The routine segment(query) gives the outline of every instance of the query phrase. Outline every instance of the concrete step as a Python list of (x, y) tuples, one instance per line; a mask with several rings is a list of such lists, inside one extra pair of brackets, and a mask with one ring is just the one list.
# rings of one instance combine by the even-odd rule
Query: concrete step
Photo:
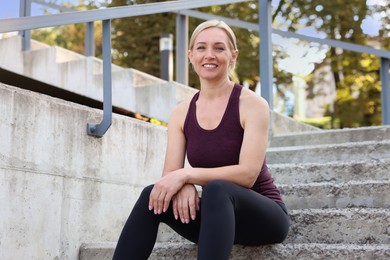
[[(289, 243), (321, 243), (332, 244), (343, 243), (366, 244), (390, 244), (390, 209), (366, 208), (346, 208), (340, 209), (332, 208), (330, 209), (304, 209), (290, 210), (290, 230), (286, 240)], [(156, 242), (185, 242), (186, 240), (176, 233), (165, 224), (161, 224)]]
[(351, 161), (372, 160), (376, 160), (390, 158), (390, 140), (383, 141), (372, 141), (351, 143), (333, 144), (309, 146), (279, 147), (271, 147), (267, 149), (267, 164), (282, 164), (284, 163), (289, 164), (310, 163), (318, 163), (341, 162)]
[[(367, 244), (363, 245), (355, 244), (339, 244), (301, 243), (297, 244), (287, 243), (280, 244), (250, 247), (234, 245), (230, 259), (235, 260), (281, 259), (298, 259), (302, 260), (323, 259), (365, 259), (380, 260), (389, 259), (390, 255), (390, 245), (385, 244), (377, 245), (371, 245)], [(197, 246), (189, 242), (181, 243), (156, 243), (149, 260), (195, 260), (197, 253)], [(80, 260), (111, 260), (116, 244), (114, 243), (96, 243), (94, 244), (83, 244), (80, 248)]]
[(335, 144), (352, 142), (373, 141), (381, 141), (386, 139), (390, 141), (390, 126), (375, 126), (371, 127), (363, 127), (359, 128), (327, 130), (319, 131), (305, 132), (293, 134), (288, 134), (284, 135), (274, 136), (270, 139), (270, 147), (302, 146), (312, 145), (329, 144)]
[(322, 208), (350, 208), (354, 207), (377, 208), (390, 208), (390, 200), (384, 195), (390, 192), (390, 181), (352, 181), (345, 183), (338, 184), (336, 183), (314, 183), (290, 185), (279, 185), (283, 199), (289, 209)]
[(388, 159), (353, 161), (322, 163), (310, 163), (288, 164), (267, 164), (277, 184), (301, 184), (317, 182), (333, 182), (338, 183), (347, 182), (351, 180), (357, 181), (374, 180), (390, 181), (390, 158)]
[(322, 243), (335, 244), (339, 243), (368, 244), (390, 244), (390, 209), (354, 208), (346, 209), (314, 209), (290, 210), (291, 225), (289, 234), (285, 242), (296, 243)]

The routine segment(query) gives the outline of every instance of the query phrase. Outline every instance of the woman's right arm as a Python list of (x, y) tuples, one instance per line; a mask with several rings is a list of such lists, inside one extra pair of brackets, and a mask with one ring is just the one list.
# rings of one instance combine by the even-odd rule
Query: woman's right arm
[[(162, 176), (166, 175), (173, 171), (184, 168), (186, 151), (185, 149), (186, 143), (184, 133), (184, 123), (189, 105), (189, 100), (178, 105), (172, 112), (168, 125), (168, 140)], [(180, 218), (183, 223), (188, 223), (190, 219), (195, 219), (197, 210), (199, 210), (199, 198), (197, 190), (193, 184), (184, 184), (180, 190), (174, 195), (172, 199), (173, 213), (176, 219)]]
[(185, 148), (186, 142), (184, 134), (184, 122), (188, 108), (188, 102), (183, 102), (178, 105), (172, 112), (168, 124), (168, 139), (163, 170), (163, 176), (173, 171), (180, 169), (184, 167), (185, 159)]

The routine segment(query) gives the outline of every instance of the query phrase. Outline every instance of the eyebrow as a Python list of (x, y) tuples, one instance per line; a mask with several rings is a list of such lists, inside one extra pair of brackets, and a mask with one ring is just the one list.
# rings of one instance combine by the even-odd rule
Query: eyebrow
[[(217, 42), (213, 44), (215, 45), (219, 44), (226, 45), (224, 42)], [(207, 43), (205, 42), (197, 42), (196, 45), (205, 44)]]

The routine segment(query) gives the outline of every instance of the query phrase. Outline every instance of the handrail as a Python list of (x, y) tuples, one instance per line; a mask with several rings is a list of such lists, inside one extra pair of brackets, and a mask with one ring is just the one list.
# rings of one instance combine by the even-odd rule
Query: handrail
[[(33, 29), (51, 27), (69, 24), (84, 23), (91, 25), (92, 22), (102, 20), (103, 22), (103, 103), (103, 120), (98, 124), (87, 123), (87, 134), (97, 137), (102, 137), (106, 132), (112, 123), (112, 84), (111, 65), (112, 61), (111, 50), (111, 46), (110, 23), (111, 19), (170, 12), (183, 9), (196, 8), (210, 6), (209, 1), (197, 0), (183, 1), (175, 1), (118, 7), (112, 7), (114, 8), (71, 12), (52, 15), (30, 16), (7, 19), (0, 19), (0, 33), (16, 31), (27, 31)], [(242, 2), (247, 0), (214, 0), (212, 4), (217, 5)]]
[(387, 59), (382, 57), (380, 60), (380, 76), (382, 83), (381, 99), (382, 111), (382, 120), (384, 124), (390, 124), (390, 83), (389, 85), (390, 78), (389, 80), (390, 59)]
[(112, 77), (111, 68), (112, 64), (111, 47), (111, 28), (110, 24), (111, 20), (103, 20), (102, 27), (102, 40), (103, 72), (103, 121), (99, 124), (95, 124), (87, 123), (87, 134), (98, 137), (102, 137), (106, 132), (111, 125), (112, 121)]
[(0, 19), (0, 33), (10, 32), (14, 31), (27, 30), (73, 24), (90, 22), (137, 16), (156, 14), (188, 9), (204, 7), (212, 5), (220, 5), (234, 3), (244, 2), (249, 0), (213, 0), (212, 2), (203, 0), (192, 0), (190, 1), (182, 0), (173, 1), (144, 4), (108, 8), (106, 9), (100, 9), (81, 11), (71, 12), (56, 14), (25, 17), (4, 19)]
[[(330, 39), (322, 39), (296, 33), (292, 32), (272, 29), (272, 33), (285, 37), (298, 39), (310, 42), (314, 42), (332, 47), (360, 53), (365, 53), (377, 56), (380, 60), (380, 77), (382, 89), (381, 93), (382, 115), (382, 123), (385, 125), (390, 125), (390, 86), (389, 73), (390, 51), (383, 50), (357, 44)], [(219, 16), (213, 15), (192, 10), (182, 10), (176, 12), (183, 16), (189, 16), (205, 20), (212, 19), (218, 19), (222, 20), (231, 26), (247, 29), (260, 32), (261, 28), (265, 31), (263, 36), (265, 39), (270, 38), (267, 33), (269, 29), (257, 24)], [(261, 86), (261, 94), (268, 102), (272, 109), (272, 81), (267, 79), (272, 79), (272, 68), (269, 63), (265, 62), (260, 64)], [(260, 41), (260, 57), (264, 58), (269, 54), (268, 47), (268, 42), (261, 44), (265, 41)], [(259, 4), (264, 5), (263, 10), (267, 9), (267, 3), (259, 1)], [(261, 13), (258, 17), (266, 19)], [(263, 24), (270, 24), (270, 21), (267, 22), (263, 22)], [(263, 58), (259, 60), (262, 62)]]
[[(310, 42), (315, 42), (323, 45), (327, 45), (331, 47), (338, 48), (355, 52), (371, 54), (376, 56), (390, 59), (390, 51), (379, 49), (374, 48), (363, 45), (346, 42), (330, 39), (323, 39), (305, 35), (293, 32), (288, 31), (284, 31), (276, 29), (272, 29), (272, 33), (282, 36), (282, 37), (293, 38)], [(217, 19), (222, 20), (228, 24), (228, 25), (251, 30), (259, 32), (259, 25), (256, 23), (252, 23), (229, 18), (220, 16), (213, 15), (197, 11), (191, 10), (181, 10), (176, 12), (180, 14), (192, 17), (206, 20), (211, 19)]]

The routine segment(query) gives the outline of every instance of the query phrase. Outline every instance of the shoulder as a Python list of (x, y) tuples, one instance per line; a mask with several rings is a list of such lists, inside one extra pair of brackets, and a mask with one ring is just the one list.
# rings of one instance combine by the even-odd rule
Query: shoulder
[(241, 92), (240, 99), (240, 106), (244, 109), (248, 109), (253, 110), (254, 108), (258, 108), (264, 111), (264, 109), (267, 113), (269, 109), (268, 103), (264, 98), (258, 95), (254, 92), (248, 89), (243, 87)]
[(240, 116), (242, 125), (245, 126), (246, 120), (250, 119), (251, 121), (255, 121), (259, 120), (264, 121), (268, 121), (269, 117), (269, 107), (268, 103), (265, 99), (254, 92), (248, 89), (243, 87), (241, 92), (240, 99)]
[(175, 126), (179, 127), (183, 129), (186, 116), (191, 102), (191, 99), (189, 99), (179, 103), (172, 111), (168, 124), (168, 128), (171, 124), (171, 126)]

